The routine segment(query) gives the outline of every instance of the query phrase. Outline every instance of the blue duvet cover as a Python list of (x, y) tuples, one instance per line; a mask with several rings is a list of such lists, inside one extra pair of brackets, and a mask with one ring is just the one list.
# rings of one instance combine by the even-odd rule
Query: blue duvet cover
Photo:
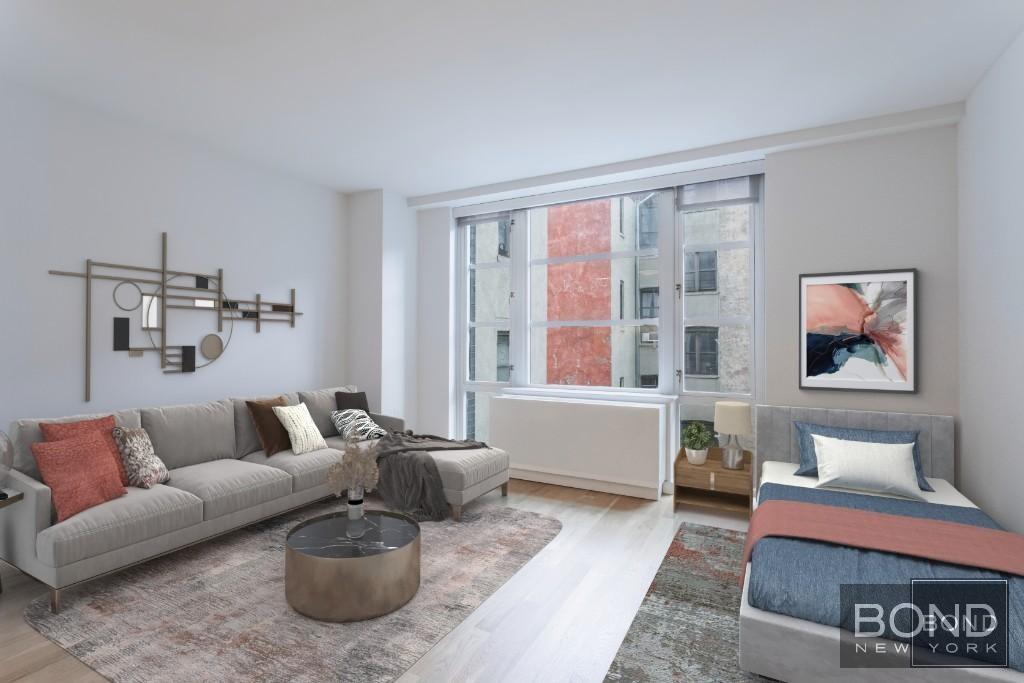
[[(840, 584), (910, 584), (912, 579), (961, 579), (1004, 578), (1009, 580), (1009, 666), (1024, 672), (1024, 578), (920, 559), (805, 540), (769, 537), (761, 540), (752, 552), (748, 594), (749, 603), (754, 607), (826, 625), (853, 630), (850, 614), (843, 615), (840, 604)], [(991, 528), (1000, 528), (991, 518), (978, 509), (768, 483), (760, 486), (759, 501), (788, 500), (940, 520)]]

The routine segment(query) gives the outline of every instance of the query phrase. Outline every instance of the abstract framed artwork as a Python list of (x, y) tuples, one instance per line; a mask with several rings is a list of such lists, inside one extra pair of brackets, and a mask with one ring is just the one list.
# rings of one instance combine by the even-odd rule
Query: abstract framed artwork
[(800, 387), (823, 389), (916, 392), (916, 346), (915, 341), (916, 269), (800, 275)]

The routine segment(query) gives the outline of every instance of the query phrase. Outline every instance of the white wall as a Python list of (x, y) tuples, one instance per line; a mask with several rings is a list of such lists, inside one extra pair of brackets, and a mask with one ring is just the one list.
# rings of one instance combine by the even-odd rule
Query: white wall
[(348, 265), (349, 318), (347, 322), (349, 380), (366, 392), (370, 409), (403, 418), (416, 429), (417, 396), (416, 391), (416, 304), (417, 236), (414, 211), (408, 208), (405, 197), (381, 189), (348, 194), (348, 221), (351, 231), (350, 247), (347, 253)]
[(383, 192), (378, 189), (347, 195), (348, 214), (347, 218), (350, 234), (349, 247), (346, 253), (348, 276), (348, 316), (346, 323), (349, 381), (365, 391), (371, 411), (381, 407), (381, 340), (383, 223)]
[(454, 280), (455, 247), (454, 226), (450, 208), (420, 210), (417, 215), (418, 243), (417, 299), (418, 319), (418, 424), (421, 431), (444, 436), (454, 435), (454, 416), (451, 411), (455, 361)]
[[(251, 395), (340, 384), (351, 380), (346, 371), (346, 239), (344, 199), (333, 191), (220, 154), (192, 142), (7, 83), (0, 83), (0, 306), (0, 426), (17, 417), (50, 416)], [(86, 258), (159, 267), (161, 231), (168, 231), (170, 268), (208, 273), (224, 268), (227, 295), (250, 300), (258, 291), (265, 299), (285, 301), (294, 286), (302, 316), (293, 330), (286, 325), (266, 324), (258, 335), (252, 322), (238, 323), (224, 356), (212, 365), (189, 375), (163, 375), (155, 354), (136, 359), (112, 351), (112, 317), (124, 314), (112, 305), (113, 283), (96, 284), (94, 295), (93, 402), (84, 404), (84, 280), (47, 275), (49, 268), (81, 272)], [(205, 313), (179, 312), (172, 320), (172, 344), (194, 344), (217, 327), (203, 325)], [(132, 344), (142, 345), (141, 320), (132, 318)]]
[[(771, 154), (766, 157), (764, 254), (765, 288), (766, 385), (762, 396), (768, 404), (957, 415), (959, 409), (958, 364), (957, 201), (956, 128), (945, 126)], [(917, 345), (918, 393), (912, 394), (848, 391), (802, 390), (798, 384), (799, 315), (798, 276), (803, 273), (837, 272), (917, 268)]]
[(1024, 335), (1021, 298), (1024, 287), (1024, 269), (1020, 266), (1024, 247), (1021, 199), (1024, 176), (1020, 167), (1024, 154), (1024, 35), (1020, 36), (990, 70), (969, 97), (965, 116), (960, 125), (959, 157), (960, 185), (960, 364), (961, 414), (960, 437), (962, 457), (961, 478), (963, 491), (1002, 524), (1015, 531), (1024, 533), (1024, 501), (1020, 489), (1024, 476), (1024, 456), (1020, 448), (1021, 391), (1024, 386), (1024, 357), (1019, 348)]
[(418, 429), (417, 416), (418, 403), (416, 342), (417, 336), (417, 277), (418, 239), (415, 212), (408, 207), (405, 196), (386, 191), (383, 196), (382, 298), (380, 343), (382, 361), (381, 382), (382, 411), (386, 414), (402, 416), (411, 426)]

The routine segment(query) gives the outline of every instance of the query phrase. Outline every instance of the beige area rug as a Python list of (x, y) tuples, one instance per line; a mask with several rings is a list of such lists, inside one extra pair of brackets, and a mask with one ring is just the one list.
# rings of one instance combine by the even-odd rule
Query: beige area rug
[(493, 505), (465, 511), (462, 522), (427, 522), (421, 524), (421, 585), (415, 597), (400, 610), (373, 620), (344, 624), (318, 622), (296, 613), (286, 604), (284, 586), (284, 542), (288, 530), (301, 520), (345, 507), (332, 501), (247, 528), (66, 592), (61, 614), (50, 614), (46, 596), (28, 605), (24, 616), (29, 624), (97, 672), (114, 681), (391, 681), (400, 676), (559, 534), (561, 522), (535, 513)]

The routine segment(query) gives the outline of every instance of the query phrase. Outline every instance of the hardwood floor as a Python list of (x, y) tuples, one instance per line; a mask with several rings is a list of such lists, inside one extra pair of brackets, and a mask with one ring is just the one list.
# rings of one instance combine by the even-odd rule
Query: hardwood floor
[[(741, 530), (748, 528), (746, 518), (694, 508), (673, 510), (671, 495), (652, 501), (536, 483), (512, 480), (507, 500), (492, 492), (473, 505), (507, 505), (556, 517), (564, 524), (561, 532), (552, 542), (398, 680), (402, 683), (465, 681), (574, 681), (600, 681), (609, 667), (680, 522), (687, 521)], [(5, 592), (0, 596), (0, 683), (10, 681), (69, 682), (105, 680), (32, 629), (21, 616), (27, 602), (46, 592), (41, 584), (0, 562)], [(324, 681), (332, 680), (333, 673), (325, 672)]]

